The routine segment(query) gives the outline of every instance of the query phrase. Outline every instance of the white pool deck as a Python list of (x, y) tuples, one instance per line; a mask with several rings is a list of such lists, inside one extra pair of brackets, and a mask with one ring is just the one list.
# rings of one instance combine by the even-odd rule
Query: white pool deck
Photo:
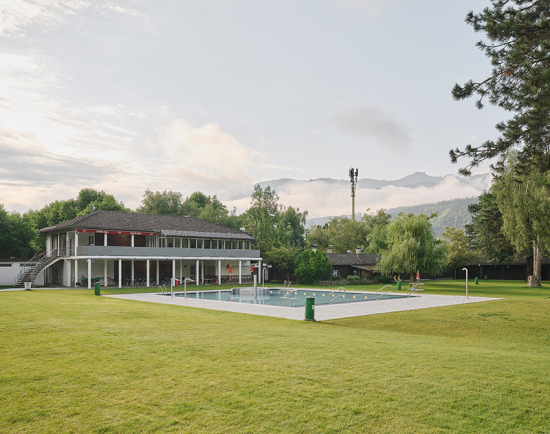
[[(365, 302), (346, 303), (330, 305), (315, 305), (315, 320), (322, 321), (361, 316), (439, 307), (499, 300), (501, 298), (454, 296), (421, 294), (423, 295), (406, 298)], [(272, 317), (296, 320), (304, 320), (305, 312), (305, 307), (286, 307), (201, 299), (164, 296), (150, 293), (110, 295), (104, 297), (165, 304), (222, 311)]]

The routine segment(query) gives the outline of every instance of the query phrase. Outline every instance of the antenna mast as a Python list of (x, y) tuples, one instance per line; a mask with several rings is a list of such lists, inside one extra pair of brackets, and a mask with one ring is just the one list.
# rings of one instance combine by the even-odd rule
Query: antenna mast
[(358, 169), (354, 169), (353, 167), (349, 169), (349, 174), (351, 186), (352, 208), (352, 220), (356, 221), (355, 220), (355, 196), (356, 186), (358, 175)]

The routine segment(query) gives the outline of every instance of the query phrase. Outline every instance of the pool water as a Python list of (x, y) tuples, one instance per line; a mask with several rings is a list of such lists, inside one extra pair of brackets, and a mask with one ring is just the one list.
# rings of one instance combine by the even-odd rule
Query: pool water
[[(306, 297), (314, 297), (316, 305), (336, 304), (405, 298), (407, 295), (388, 293), (379, 293), (381, 294), (358, 292), (347, 292), (335, 290), (305, 290), (282, 288), (266, 288), (258, 287), (255, 295), (253, 287), (246, 288), (233, 288), (229, 290), (197, 291), (187, 292), (187, 298), (224, 301), (290, 307), (304, 307)], [(185, 297), (185, 293), (180, 292), (173, 294), (177, 297)]]

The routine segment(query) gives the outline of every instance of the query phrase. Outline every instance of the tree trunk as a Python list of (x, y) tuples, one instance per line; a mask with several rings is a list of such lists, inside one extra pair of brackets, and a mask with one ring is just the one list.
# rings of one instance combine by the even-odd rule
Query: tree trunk
[(526, 281), (528, 277), (529, 276), (533, 275), (533, 256), (526, 256)]
[(457, 278), (457, 270), (458, 269), (454, 268), (454, 280), (458, 279)]
[(541, 278), (541, 259), (539, 245), (538, 238), (537, 236), (537, 240), (533, 242), (533, 275), (537, 277), (539, 282), (540, 282)]
[(410, 273), (410, 282), (411, 284), (415, 282), (415, 273), (416, 272), (412, 271)]

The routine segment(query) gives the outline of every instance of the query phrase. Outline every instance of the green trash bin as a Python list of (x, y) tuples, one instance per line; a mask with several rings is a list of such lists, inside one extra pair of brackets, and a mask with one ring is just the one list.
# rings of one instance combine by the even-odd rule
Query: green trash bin
[(484, 278), (486, 280), (488, 280), (488, 275), (485, 275)]
[(399, 281), (397, 283), (397, 290), (401, 290), (401, 287), (402, 283), (403, 282)]
[(308, 321), (315, 321), (314, 317), (315, 299), (314, 297), (306, 297), (305, 302), (305, 320)]
[(100, 283), (95, 283), (94, 288), (95, 286), (95, 294), (96, 296), (100, 296), (101, 295), (100, 292)]
[(475, 284), (478, 284), (479, 282), (479, 278), (477, 277), (475, 277)]

